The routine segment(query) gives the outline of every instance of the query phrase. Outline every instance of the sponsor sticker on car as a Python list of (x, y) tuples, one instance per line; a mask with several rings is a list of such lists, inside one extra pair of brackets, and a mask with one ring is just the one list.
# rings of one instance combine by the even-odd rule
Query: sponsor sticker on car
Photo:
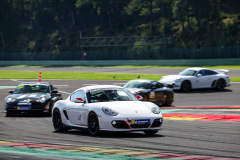
[(141, 120), (132, 120), (132, 124), (149, 124), (150, 123), (150, 119), (145, 119)]
[(17, 109), (20, 110), (31, 110), (31, 107), (29, 106), (17, 106)]

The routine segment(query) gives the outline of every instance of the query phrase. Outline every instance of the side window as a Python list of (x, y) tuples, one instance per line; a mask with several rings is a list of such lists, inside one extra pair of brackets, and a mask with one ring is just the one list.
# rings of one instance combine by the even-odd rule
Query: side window
[(85, 99), (84, 91), (80, 90), (81, 91), (77, 91), (72, 94), (70, 98), (70, 99), (72, 102), (77, 98), (82, 98), (84, 101)]
[(201, 74), (203, 76), (207, 76), (209, 74), (208, 71), (209, 70), (201, 70), (201, 72), (200, 70), (198, 74)]
[(155, 81), (153, 82), (152, 82), (151, 86), (156, 86), (156, 88), (161, 88), (162, 87), (160, 83)]
[(209, 75), (213, 75), (217, 74), (217, 72), (209, 70)]

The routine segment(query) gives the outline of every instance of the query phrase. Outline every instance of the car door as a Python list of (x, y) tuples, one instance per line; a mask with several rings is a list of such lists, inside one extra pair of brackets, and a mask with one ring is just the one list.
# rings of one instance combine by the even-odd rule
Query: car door
[(196, 83), (199, 89), (200, 88), (206, 88), (210, 87), (213, 80), (212, 74), (211, 76), (209, 70), (202, 70), (197, 73), (202, 75), (200, 77), (197, 75)]
[(164, 98), (164, 93), (160, 88), (164, 87), (159, 83), (160, 82), (154, 81), (151, 83), (151, 90), (149, 96), (149, 101), (156, 103), (162, 102), (162, 101)]
[(86, 116), (87, 108), (85, 103), (77, 103), (73, 101), (77, 98), (83, 98), (81, 99), (85, 100), (85, 96), (84, 91), (80, 90), (77, 90), (79, 91), (74, 92), (70, 98), (70, 103), (68, 104), (67, 111), (70, 123), (73, 125), (86, 126), (87, 122), (86, 121)]

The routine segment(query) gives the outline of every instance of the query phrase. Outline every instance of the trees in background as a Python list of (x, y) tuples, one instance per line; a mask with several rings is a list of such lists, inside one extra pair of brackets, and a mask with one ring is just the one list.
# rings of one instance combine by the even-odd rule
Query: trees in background
[(234, 45), (239, 44), (240, 16), (240, 0), (23, 0), (19, 1), (15, 0), (0, 0), (0, 48), (2, 52), (7, 51), (49, 51), (50, 49), (63, 51), (72, 50), (78, 50), (78, 32), (81, 30), (85, 35), (94, 36), (107, 36), (130, 35), (134, 36), (141, 35), (157, 35), (161, 36), (166, 35), (173, 35), (177, 37), (178, 43), (177, 47), (194, 47), (205, 46), (228, 45)]

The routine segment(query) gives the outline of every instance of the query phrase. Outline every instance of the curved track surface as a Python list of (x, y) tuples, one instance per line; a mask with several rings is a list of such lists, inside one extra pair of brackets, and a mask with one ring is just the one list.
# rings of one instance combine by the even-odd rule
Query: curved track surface
[[(30, 71), (56, 71), (75, 72), (96, 72), (115, 73), (127, 73), (146, 74), (155, 74), (168, 75), (177, 74), (183, 70), (184, 69), (170, 68), (132, 68), (104, 67), (0, 67), (0, 70), (11, 70)], [(240, 75), (240, 70), (229, 70), (231, 71), (227, 74), (231, 77), (239, 77)]]
[[(91, 136), (85, 131), (72, 130), (65, 133), (56, 133), (52, 126), (51, 117), (45, 117), (39, 116), (35, 117), (29, 116), (5, 117), (4, 108), (4, 99), (8, 94), (9, 89), (3, 88), (0, 91), (1, 110), (0, 115), (0, 139), (11, 140), (31, 141), (45, 143), (56, 143), (91, 146), (100, 146), (116, 148), (126, 148), (147, 149), (151, 150), (175, 152), (179, 153), (223, 156), (240, 157), (240, 123), (238, 122), (193, 121), (175, 120), (164, 120), (164, 124), (163, 129), (153, 136), (148, 136), (141, 132), (119, 133), (109, 133), (96, 137)], [(188, 93), (178, 92), (175, 93), (175, 99), (174, 106), (219, 106), (223, 105), (234, 106), (240, 105), (240, 101), (239, 97), (240, 93), (240, 83), (233, 83), (232, 86), (223, 91), (217, 91), (213, 89), (201, 90), (194, 90)], [(47, 80), (51, 83), (56, 86), (65, 99), (74, 89), (90, 84), (115, 84), (120, 85), (127, 81), (91, 81), (69, 80)], [(22, 81), (27, 81), (25, 80), (0, 80), (1, 86), (16, 86)]]

